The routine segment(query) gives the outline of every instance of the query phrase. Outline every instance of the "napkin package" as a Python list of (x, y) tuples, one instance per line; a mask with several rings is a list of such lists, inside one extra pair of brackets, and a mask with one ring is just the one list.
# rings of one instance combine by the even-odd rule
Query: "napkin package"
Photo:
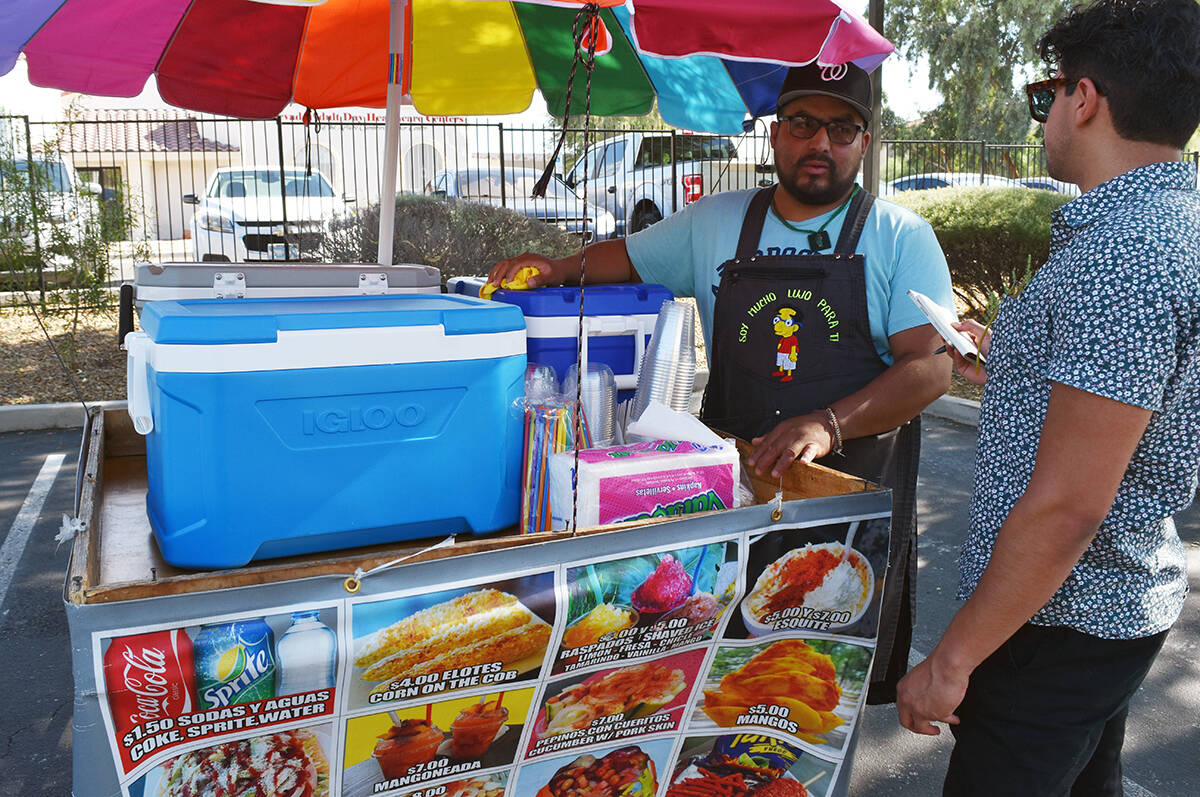
[[(704, 445), (687, 442), (659, 440), (603, 449), (587, 449), (579, 452), (577, 529), (587, 527), (730, 508), (734, 507), (734, 490), (738, 480), (739, 456), (733, 445)], [(564, 452), (550, 457), (550, 497), (553, 529), (566, 529), (571, 525), (572, 503), (572, 471), (575, 466), (575, 452)]]

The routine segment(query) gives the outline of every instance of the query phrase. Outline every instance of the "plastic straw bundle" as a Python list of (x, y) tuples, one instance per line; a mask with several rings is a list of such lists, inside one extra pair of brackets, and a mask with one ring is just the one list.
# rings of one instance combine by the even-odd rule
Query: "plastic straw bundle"
[[(525, 410), (524, 461), (521, 522), (521, 533), (536, 533), (550, 530), (549, 477), (548, 467), (550, 454), (573, 450), (576, 446), (576, 410), (574, 406), (556, 402), (532, 402), (527, 400)], [(591, 447), (591, 434), (585, 417), (581, 422), (582, 433), (581, 448)]]

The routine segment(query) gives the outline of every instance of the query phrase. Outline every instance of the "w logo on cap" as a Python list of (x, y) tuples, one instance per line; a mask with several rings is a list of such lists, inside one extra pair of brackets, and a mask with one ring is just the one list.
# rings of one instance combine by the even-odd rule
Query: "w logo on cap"
[(821, 79), (827, 82), (835, 82), (841, 80), (846, 77), (848, 70), (847, 64), (842, 64), (830, 65), (821, 67)]

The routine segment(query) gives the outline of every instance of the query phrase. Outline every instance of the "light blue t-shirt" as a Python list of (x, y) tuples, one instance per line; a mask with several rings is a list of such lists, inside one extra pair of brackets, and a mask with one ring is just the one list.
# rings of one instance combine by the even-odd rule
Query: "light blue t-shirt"
[[(954, 308), (951, 280), (945, 258), (930, 224), (916, 214), (887, 200), (876, 199), (867, 219), (856, 250), (865, 256), (867, 304), (871, 334), (876, 350), (887, 364), (893, 363), (888, 337), (894, 334), (929, 322), (905, 292), (913, 288), (945, 307)], [(756, 189), (715, 193), (625, 240), (632, 264), (643, 282), (662, 284), (678, 296), (695, 296), (707, 346), (711, 349), (714, 300), (720, 277), (717, 266), (734, 257), (745, 213)], [(757, 254), (773, 255), (808, 254), (807, 236), (790, 230), (768, 210)], [(822, 253), (832, 253), (846, 216), (845, 210), (826, 227), (832, 245)], [(833, 212), (796, 224), (815, 231)]]

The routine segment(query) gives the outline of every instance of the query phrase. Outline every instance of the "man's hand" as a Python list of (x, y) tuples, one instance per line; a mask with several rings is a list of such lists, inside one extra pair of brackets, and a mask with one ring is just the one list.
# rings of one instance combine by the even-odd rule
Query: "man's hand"
[[(970, 337), (982, 355), (986, 358), (989, 352), (992, 334), (991, 330), (973, 320), (967, 319), (953, 324), (954, 328)], [(953, 359), (955, 369), (966, 381), (982, 386), (986, 382), (987, 374), (983, 367), (967, 360), (952, 346), (947, 346), (947, 351)]]
[(826, 414), (823, 410), (784, 420), (767, 434), (751, 441), (755, 447), (746, 463), (761, 477), (769, 467), (772, 478), (778, 478), (794, 460), (807, 463), (824, 456), (832, 451), (835, 439)]
[(566, 274), (555, 274), (555, 268), (556, 262), (536, 253), (526, 252), (515, 257), (499, 261), (493, 268), (489, 274), (488, 283), (499, 286), (506, 282), (513, 280), (522, 269), (528, 267), (535, 268), (538, 273), (527, 280), (527, 284), (530, 289), (561, 284), (564, 280)]
[[(499, 287), (503, 281), (512, 281), (524, 269), (533, 269), (534, 273), (527, 276), (526, 287), (530, 289), (551, 286), (579, 284), (581, 264), (581, 251), (556, 259), (550, 259), (536, 253), (527, 252), (515, 257), (499, 261), (489, 272), (488, 283)], [(587, 285), (635, 282), (641, 281), (628, 256), (624, 238), (590, 244), (586, 249)]]
[(953, 712), (961, 703), (967, 688), (969, 674), (961, 674), (943, 667), (932, 656), (921, 662), (902, 678), (897, 687), (897, 706), (900, 725), (913, 732), (926, 735), (938, 735), (942, 730), (931, 723), (940, 722), (958, 725), (959, 719)]

